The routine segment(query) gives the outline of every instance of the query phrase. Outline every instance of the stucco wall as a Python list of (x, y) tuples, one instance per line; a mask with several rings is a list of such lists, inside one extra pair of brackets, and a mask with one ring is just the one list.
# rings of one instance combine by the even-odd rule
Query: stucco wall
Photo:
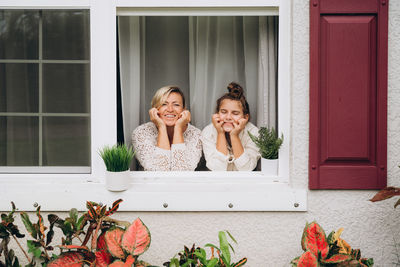
[[(360, 248), (364, 257), (373, 257), (377, 266), (396, 266), (400, 252), (396, 252), (395, 243), (400, 244), (400, 210), (393, 210), (394, 199), (383, 202), (373, 203), (367, 201), (376, 191), (324, 191), (308, 191), (308, 212), (287, 212), (120, 212), (117, 217), (121, 219), (131, 221), (138, 216), (146, 223), (152, 233), (152, 243), (149, 250), (140, 258), (160, 266), (182, 248), (184, 244), (190, 246), (193, 242), (202, 246), (209, 242), (216, 243), (218, 230), (228, 229), (238, 241), (236, 259), (248, 256), (248, 266), (256, 267), (269, 266), (288, 266), (291, 259), (301, 254), (300, 238), (306, 221), (317, 220), (327, 232), (342, 227), (346, 228), (341, 236), (355, 248)], [(291, 181), (297, 187), (307, 188), (308, 178), (308, 144), (309, 40), (309, 11), (308, 0), (293, 0), (293, 11), (292, 92), (291, 141)], [(388, 161), (388, 184), (400, 186), (400, 170), (398, 166), (400, 162), (400, 1), (392, 0), (390, 4), (389, 43), (389, 56)], [(23, 255), (19, 253), (21, 260)]]

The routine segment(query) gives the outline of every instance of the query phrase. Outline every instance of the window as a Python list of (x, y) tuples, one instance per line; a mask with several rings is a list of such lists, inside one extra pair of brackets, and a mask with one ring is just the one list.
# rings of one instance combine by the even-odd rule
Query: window
[[(215, 103), (218, 98), (227, 92), (227, 85), (232, 81), (237, 82), (244, 87), (245, 95), (250, 107), (250, 120), (254, 125), (276, 127), (277, 110), (276, 101), (277, 92), (278, 16), (120, 16), (118, 20), (119, 60), (119, 72), (117, 78), (121, 80), (123, 122), (125, 138), (125, 143), (130, 144), (132, 131), (138, 126), (149, 121), (148, 111), (152, 97), (157, 89), (169, 84), (179, 86), (186, 97), (186, 106), (191, 112), (191, 122), (195, 127), (202, 129), (211, 123), (211, 117), (215, 110)], [(203, 160), (196, 170), (207, 170)]]
[[(0, 173), (0, 194), (3, 200), (0, 204), (0, 209), (7, 210), (9, 201), (14, 200), (20, 209), (34, 210), (33, 203), (43, 204), (42, 210), (66, 210), (73, 206), (83, 210), (85, 201), (89, 199), (94, 201), (111, 202), (117, 198), (123, 198), (126, 204), (120, 207), (124, 210), (151, 211), (238, 211), (242, 210), (265, 211), (271, 210), (300, 211), (306, 210), (306, 190), (293, 188), (289, 184), (290, 104), (290, 80), (291, 30), (290, 1), (266, 0), (229, 1), (219, 0), (212, 4), (203, 0), (192, 2), (175, 0), (169, 1), (160, 0), (140, 1), (121, 0), (111, 1), (68, 0), (39, 0), (33, 2), (29, 0), (5, 0), (0, 3), (0, 10), (59, 11), (84, 10), (90, 14), (90, 62), (80, 58), (78, 64), (90, 66), (90, 95), (89, 114), (90, 138), (90, 173), (71, 173), (64, 169), (63, 173), (38, 173), (28, 170), (24, 173)], [(216, 172), (155, 173), (145, 176), (138, 172), (132, 173), (132, 186), (129, 190), (119, 193), (108, 192), (103, 183), (105, 166), (98, 154), (98, 149), (106, 144), (114, 144), (117, 140), (117, 127), (116, 52), (117, 45), (116, 16), (204, 16), (279, 16), (278, 83), (278, 131), (284, 133), (286, 141), (281, 149), (280, 157), (279, 176), (266, 178), (259, 175), (255, 172), (251, 174), (238, 172), (222, 175)], [(81, 150), (74, 150), (76, 155)], [(71, 115), (69, 110), (65, 116)]]
[[(13, 172), (90, 172), (90, 65), (89, 10), (34, 10), (8, 9), (0, 11), (0, 167), (0, 171)], [(65, 168), (56, 168), (61, 165)]]

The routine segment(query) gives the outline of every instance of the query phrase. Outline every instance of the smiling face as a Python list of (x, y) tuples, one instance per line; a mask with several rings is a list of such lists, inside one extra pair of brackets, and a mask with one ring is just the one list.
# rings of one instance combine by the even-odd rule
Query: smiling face
[(164, 122), (166, 126), (175, 126), (176, 122), (179, 118), (179, 116), (182, 112), (184, 110), (182, 97), (179, 93), (173, 92), (168, 95), (169, 96), (165, 99), (166, 100), (162, 102), (160, 107), (158, 107), (158, 112), (159, 116)]
[(237, 122), (242, 118), (248, 118), (248, 114), (244, 115), (241, 103), (239, 101), (228, 99), (224, 99), (221, 103), (220, 108), (218, 113), (220, 117), (221, 118), (219, 119), (223, 121), (222, 128), (223, 128), (225, 132), (229, 132), (233, 130), (234, 126), (233, 127), (233, 122)]

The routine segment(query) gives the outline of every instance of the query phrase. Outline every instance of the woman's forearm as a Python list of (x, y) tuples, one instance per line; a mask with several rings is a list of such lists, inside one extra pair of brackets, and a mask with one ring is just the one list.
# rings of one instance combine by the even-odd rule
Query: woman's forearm
[(159, 128), (158, 129), (157, 146), (158, 147), (166, 150), (170, 150), (170, 144), (168, 136), (166, 127), (161, 127)]
[(227, 144), (227, 142), (224, 131), (223, 133), (218, 133), (217, 137), (216, 148), (217, 150), (225, 155), (229, 154), (228, 153)]
[(179, 144), (184, 143), (184, 136), (183, 138), (184, 129), (180, 128), (182, 127), (175, 126), (174, 129), (172, 144)]
[(236, 159), (240, 157), (244, 152), (244, 149), (240, 139), (238, 135), (232, 135), (230, 136), (231, 140), (231, 143), (234, 156)]

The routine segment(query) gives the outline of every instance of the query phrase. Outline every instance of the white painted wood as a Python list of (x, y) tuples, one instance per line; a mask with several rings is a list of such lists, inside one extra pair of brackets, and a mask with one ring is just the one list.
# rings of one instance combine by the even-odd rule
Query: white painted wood
[[(110, 205), (121, 197), (124, 201), (119, 210), (126, 211), (307, 211), (306, 189), (294, 189), (284, 183), (231, 183), (227, 181), (202, 182), (195, 179), (189, 180), (184, 183), (171, 183), (167, 181), (162, 183), (140, 182), (133, 179), (129, 189), (123, 192), (109, 192), (103, 183), (89, 182), (82, 182), (78, 179), (42, 179), (41, 183), (30, 184), (27, 180), (25, 184), (14, 180), (2, 181), (2, 185), (7, 185), (0, 188), (0, 210), (9, 210), (11, 200), (15, 203), (19, 210), (31, 211), (35, 210), (34, 203), (41, 205), (43, 211), (64, 211), (74, 207), (80, 210), (86, 210), (85, 203), (89, 200)], [(169, 205), (166, 209), (163, 204)]]
[[(85, 200), (102, 201), (109, 203), (121, 197), (127, 202), (121, 206), (123, 210), (159, 211), (163, 210), (196, 211), (252, 211), (301, 211), (306, 210), (306, 189), (294, 189), (290, 187), (289, 180), (290, 117), (291, 59), (291, 18), (290, 1), (264, 0), (245, 1), (241, 0), (198, 1), (191, 3), (187, 1), (127, 1), (123, 0), (113, 1), (69, 1), (44, 0), (40, 1), (22, 0), (5, 0), (0, 3), (0, 8), (19, 7), (53, 8), (62, 7), (90, 7), (91, 51), (91, 174), (0, 174), (0, 210), (8, 210), (9, 201), (14, 200), (19, 208), (25, 210), (33, 210), (32, 202), (37, 202), (43, 205), (43, 210), (66, 210), (72, 207), (84, 209)], [(215, 9), (213, 15), (227, 14), (238, 7), (244, 7), (243, 12), (256, 12), (251, 7), (259, 7), (262, 12), (279, 9), (279, 75), (278, 79), (279, 93), (278, 103), (279, 107), (279, 133), (283, 133), (285, 140), (280, 150), (279, 176), (271, 177), (265, 176), (257, 172), (132, 172), (132, 188), (122, 193), (113, 193), (106, 190), (104, 182), (105, 167), (98, 153), (98, 149), (107, 144), (114, 144), (116, 140), (116, 20), (117, 7), (204, 7), (229, 7), (223, 10)], [(201, 10), (193, 8), (185, 11), (190, 12)], [(163, 207), (163, 203), (168, 203), (168, 208)], [(296, 202), (300, 207), (293, 207)], [(233, 204), (232, 208), (228, 207), (229, 203)]]
[(97, 151), (105, 145), (112, 145), (116, 143), (117, 138), (116, 131), (117, 127), (116, 102), (116, 12), (114, 1), (100, 1), (92, 0), (90, 13), (91, 17), (90, 21), (91, 41), (91, 151), (92, 175), (104, 181), (105, 171), (105, 167), (103, 162)]
[(161, 0), (148, 0), (144, 1), (120, 0), (116, 0), (116, 6), (119, 7), (254, 7), (279, 6), (281, 1), (284, 2), (289, 0), (250, 0), (246, 1), (240, 0), (198, 0), (194, 1), (182, 0), (167, 0), (169, 1)]
[(90, 0), (0, 0), (0, 8), (17, 9), (60, 9), (85, 8), (89, 8), (90, 4)]
[(278, 7), (230, 7), (226, 8), (222, 7), (210, 7), (206, 8), (202, 7), (194, 8), (193, 7), (175, 8), (168, 7), (164, 8), (157, 7), (153, 8), (133, 7), (122, 7), (117, 9), (117, 15), (120, 16), (278, 16), (279, 12)]

